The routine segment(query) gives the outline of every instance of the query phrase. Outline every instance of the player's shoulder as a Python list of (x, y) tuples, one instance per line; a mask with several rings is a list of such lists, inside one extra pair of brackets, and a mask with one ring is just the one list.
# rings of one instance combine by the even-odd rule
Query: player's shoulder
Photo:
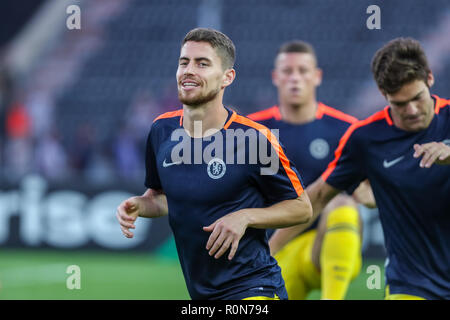
[(354, 123), (350, 125), (342, 137), (340, 143), (347, 143), (350, 139), (356, 143), (358, 141), (365, 141), (373, 139), (381, 136), (384, 129), (393, 125), (392, 121), (389, 114), (388, 105), (385, 108), (362, 120), (359, 120)]
[(171, 135), (174, 131), (182, 126), (183, 108), (178, 110), (172, 111), (164, 113), (155, 118), (152, 123), (149, 132), (149, 139), (151, 136), (152, 142), (156, 143), (162, 139), (164, 139)]
[(319, 101), (316, 114), (316, 119), (322, 119), (326, 120), (331, 119), (340, 122), (342, 122), (349, 125), (357, 122), (358, 120), (357, 118), (346, 113), (329, 106)]
[(152, 130), (155, 130), (160, 128), (177, 127), (182, 126), (183, 109), (179, 109), (174, 111), (166, 112), (156, 117), (153, 121), (152, 126)]
[(265, 124), (261, 123), (257, 120), (249, 115), (245, 116), (241, 114), (237, 113), (233, 117), (232, 121), (233, 123), (233, 127), (236, 127), (244, 129), (250, 129), (248, 128), (254, 129), (259, 131), (270, 130)]
[[(256, 134), (258, 141), (261, 139), (265, 140), (273, 145), (278, 146), (279, 143), (278, 138), (278, 132), (272, 128), (263, 124), (253, 120), (246, 116), (234, 112), (234, 114), (227, 125), (226, 123), (226, 129), (240, 130), (244, 131), (246, 135), (251, 135)], [(235, 131), (236, 133), (240, 131)]]
[(271, 121), (274, 121), (281, 120), (281, 114), (278, 106), (274, 106), (269, 108), (247, 115), (248, 118), (254, 121), (262, 123), (267, 123)]
[(183, 115), (183, 109), (178, 109), (178, 110), (167, 112), (164, 113), (160, 115), (153, 120), (153, 123), (157, 123), (158, 121), (163, 120), (163, 122), (169, 123), (178, 120), (178, 123)]
[(436, 114), (440, 114), (442, 112), (450, 112), (450, 100), (438, 97), (437, 95), (432, 95), (435, 100), (435, 112)]

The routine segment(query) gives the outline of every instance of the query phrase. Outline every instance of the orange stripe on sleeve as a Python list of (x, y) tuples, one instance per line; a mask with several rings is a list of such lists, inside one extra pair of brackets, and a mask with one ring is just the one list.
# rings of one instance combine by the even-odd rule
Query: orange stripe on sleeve
[(271, 107), (271, 108), (253, 113), (248, 115), (247, 117), (252, 120), (254, 121), (258, 121), (267, 120), (273, 118), (277, 120), (281, 120), (281, 115), (278, 107), (276, 106)]
[(320, 102), (319, 101), (318, 107), (316, 113), (316, 118), (320, 119), (322, 118), (324, 114), (338, 119), (349, 123), (354, 123), (358, 121), (358, 119), (354, 117), (343, 112), (328, 106)]
[(241, 124), (251, 127), (257, 130), (264, 135), (271, 144), (275, 150), (281, 162), (283, 167), (287, 174), (298, 196), (302, 194), (304, 190), (298, 177), (292, 168), (291, 169), (290, 163), (279, 143), (275, 136), (268, 128), (262, 125), (242, 116), (237, 115), (234, 121)]
[(440, 110), (446, 106), (450, 105), (450, 100), (443, 99), (438, 97), (439, 96), (434, 95), (432, 96), (436, 99), (435, 110), (435, 114), (438, 114)]
[(325, 182), (334, 170), (342, 154), (342, 152), (345, 146), (353, 132), (358, 128), (380, 120), (385, 119), (389, 123), (389, 118), (386, 118), (386, 109), (378, 112), (366, 119), (355, 123), (350, 126), (341, 138), (338, 146), (335, 152), (335, 159), (330, 163), (325, 171), (321, 176)]
[(153, 122), (156, 122), (158, 120), (167, 118), (171, 118), (184, 115), (183, 114), (183, 109), (179, 109), (179, 110), (168, 112), (162, 114), (156, 118)]

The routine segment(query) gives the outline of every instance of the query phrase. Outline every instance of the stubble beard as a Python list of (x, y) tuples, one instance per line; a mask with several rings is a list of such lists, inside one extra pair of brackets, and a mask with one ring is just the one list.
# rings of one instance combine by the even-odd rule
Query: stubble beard
[(185, 105), (193, 107), (197, 107), (209, 102), (215, 99), (219, 93), (220, 92), (220, 88), (215, 89), (205, 94), (202, 94), (189, 98), (184, 97), (181, 90), (179, 88), (178, 93), (178, 97), (181, 103)]

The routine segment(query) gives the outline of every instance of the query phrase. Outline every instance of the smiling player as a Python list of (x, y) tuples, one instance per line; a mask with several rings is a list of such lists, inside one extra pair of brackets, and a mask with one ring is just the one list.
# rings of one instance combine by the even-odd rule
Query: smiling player
[[(123, 232), (128, 238), (134, 235), (129, 231), (137, 217), (156, 217), (168, 214), (170, 225), (173, 231), (180, 261), (188, 290), (192, 299), (286, 299), (287, 295), (279, 266), (270, 253), (265, 229), (290, 226), (308, 221), (312, 214), (309, 200), (303, 189), (299, 175), (288, 159), (274, 135), (265, 127), (250, 120), (223, 106), (222, 102), (224, 91), (234, 80), (236, 72), (233, 68), (235, 53), (234, 45), (227, 36), (215, 30), (198, 28), (188, 32), (182, 43), (177, 74), (178, 96), (183, 105), (183, 109), (161, 115), (154, 121), (149, 134), (146, 153), (146, 191), (143, 196), (133, 197), (125, 201), (118, 207), (117, 216)], [(228, 162), (230, 152), (233, 159), (240, 152), (251, 159), (250, 144), (240, 144), (227, 149), (226, 140), (210, 159), (201, 158), (210, 148), (209, 142), (229, 138), (228, 131), (253, 131), (258, 140), (253, 145), (268, 145), (274, 153), (278, 170), (268, 174), (261, 174), (266, 168), (262, 161), (251, 163)], [(173, 139), (174, 133), (182, 137), (183, 162), (173, 158), (174, 150), (180, 147), (179, 139)]]

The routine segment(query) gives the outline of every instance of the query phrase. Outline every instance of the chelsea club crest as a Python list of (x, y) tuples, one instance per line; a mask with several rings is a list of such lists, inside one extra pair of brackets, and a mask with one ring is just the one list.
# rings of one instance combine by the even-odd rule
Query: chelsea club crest
[(224, 176), (224, 175), (226, 171), (226, 166), (223, 160), (219, 158), (214, 158), (209, 161), (209, 162), (207, 166), (207, 172), (210, 178), (215, 179), (219, 179)]
[(329, 153), (330, 148), (326, 140), (325, 140), (321, 138), (316, 138), (318, 139), (315, 139), (310, 143), (309, 150), (312, 156), (317, 159), (323, 159), (327, 157)]

